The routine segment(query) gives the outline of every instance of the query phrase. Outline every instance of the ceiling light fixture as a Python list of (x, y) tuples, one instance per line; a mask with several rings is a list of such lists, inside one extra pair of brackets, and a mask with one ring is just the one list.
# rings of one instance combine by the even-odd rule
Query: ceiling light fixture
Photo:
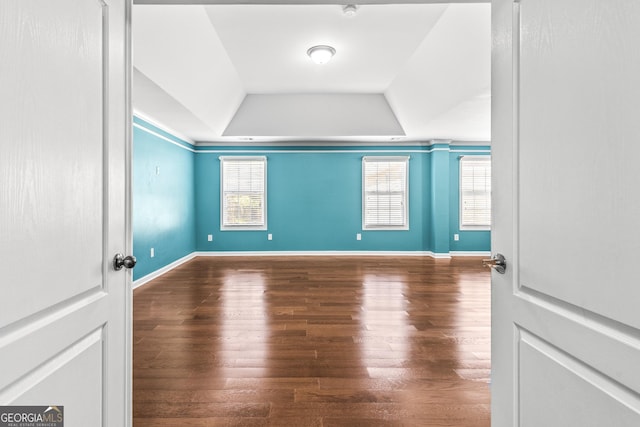
[(343, 12), (346, 16), (351, 17), (355, 15), (357, 10), (357, 6), (354, 4), (348, 4), (343, 7)]
[(332, 58), (336, 51), (333, 47), (326, 45), (319, 45), (311, 47), (307, 51), (307, 55), (317, 64), (324, 64), (328, 62)]

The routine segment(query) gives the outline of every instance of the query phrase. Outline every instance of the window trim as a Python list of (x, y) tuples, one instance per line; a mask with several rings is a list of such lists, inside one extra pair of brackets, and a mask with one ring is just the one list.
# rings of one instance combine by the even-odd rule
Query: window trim
[[(255, 231), (268, 230), (267, 213), (267, 156), (219, 156), (220, 166), (220, 186), (219, 184), (220, 198), (219, 212), (220, 218), (220, 231)], [(225, 161), (239, 161), (237, 160), (248, 161), (261, 161), (264, 163), (263, 190), (263, 224), (259, 225), (225, 225), (224, 222), (224, 165), (223, 167)]]
[[(362, 219), (362, 231), (394, 231), (409, 230), (409, 164), (410, 156), (363, 156), (361, 169), (362, 179), (361, 197)], [(388, 161), (405, 162), (404, 187), (403, 201), (404, 211), (404, 225), (366, 225), (366, 201), (365, 166), (367, 162), (390, 162)]]
[(462, 165), (465, 158), (467, 162), (477, 161), (482, 160), (491, 160), (491, 155), (464, 155), (459, 157), (458, 185), (459, 201), (459, 207), (458, 211), (459, 217), (458, 219), (459, 223), (459, 231), (491, 231), (491, 224), (485, 225), (463, 225), (463, 202), (462, 179), (463, 168)]

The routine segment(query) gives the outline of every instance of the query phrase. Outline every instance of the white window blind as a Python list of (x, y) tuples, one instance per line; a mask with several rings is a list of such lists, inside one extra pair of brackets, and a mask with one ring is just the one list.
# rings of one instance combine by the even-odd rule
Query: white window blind
[(489, 229), (491, 224), (491, 161), (489, 156), (463, 156), (460, 160), (460, 229)]
[(266, 229), (266, 193), (265, 189), (266, 177), (266, 157), (220, 157), (221, 165), (221, 229)]
[(408, 156), (388, 157), (363, 157), (363, 229), (408, 229), (408, 200), (407, 196), (408, 188)]

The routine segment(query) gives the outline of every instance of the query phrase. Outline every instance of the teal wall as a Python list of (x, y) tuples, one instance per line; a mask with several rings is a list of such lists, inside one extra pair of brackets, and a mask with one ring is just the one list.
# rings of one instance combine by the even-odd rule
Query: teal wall
[(428, 217), (432, 225), (432, 230), (429, 249), (436, 253), (449, 253), (449, 235), (451, 234), (449, 209), (450, 205), (449, 158), (449, 149), (448, 144), (434, 144), (430, 154), (431, 172), (430, 170), (431, 184), (428, 190), (431, 202), (428, 213)]
[[(490, 251), (490, 231), (460, 231), (458, 209), (459, 156), (467, 154), (489, 154), (488, 146), (459, 146), (441, 140), (425, 146), (386, 147), (284, 146), (262, 147), (220, 147), (194, 146), (135, 117), (133, 181), (134, 254), (139, 262), (133, 278), (140, 278), (194, 251), (409, 251), (447, 254), (451, 251)], [(220, 160), (221, 155), (267, 156), (267, 230), (253, 231), (220, 231)], [(409, 156), (409, 230), (362, 230), (361, 205), (362, 181), (362, 156), (395, 155)], [(150, 247), (155, 248), (156, 258), (149, 258)], [(356, 233), (361, 233), (362, 241), (356, 240)], [(273, 240), (266, 239), (268, 234), (273, 234)], [(210, 233), (214, 241), (206, 240)], [(457, 232), (459, 241), (453, 239)]]
[[(314, 146), (313, 150), (301, 148), (289, 148), (282, 150), (247, 151), (246, 155), (265, 155), (267, 159), (267, 215), (268, 229), (264, 231), (220, 231), (220, 158), (224, 151), (198, 153), (196, 157), (196, 186), (197, 232), (196, 247), (198, 251), (424, 251), (425, 236), (429, 233), (429, 222), (425, 210), (428, 203), (428, 192), (424, 191), (424, 177), (428, 175), (428, 154), (385, 151), (384, 155), (410, 155), (409, 168), (409, 230), (393, 231), (363, 231), (361, 214), (362, 192), (362, 157), (372, 153), (359, 150), (340, 150), (335, 147), (319, 148)], [(356, 240), (356, 233), (362, 233), (362, 241)], [(206, 241), (209, 234), (213, 234), (213, 242)], [(269, 233), (273, 235), (273, 241), (266, 240)]]
[[(196, 220), (194, 190), (194, 153), (182, 147), (191, 148), (189, 144), (135, 117), (133, 133), (133, 253), (138, 262), (134, 270), (134, 280), (153, 272), (193, 252), (195, 248), (195, 226)], [(150, 248), (155, 249), (155, 258), (150, 257)]]

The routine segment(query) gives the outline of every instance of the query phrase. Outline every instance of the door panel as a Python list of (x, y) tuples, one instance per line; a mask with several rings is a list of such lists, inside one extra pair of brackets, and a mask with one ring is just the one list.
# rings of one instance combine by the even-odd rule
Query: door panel
[(492, 115), (493, 201), (493, 249), (506, 255), (508, 266), (506, 274), (492, 274), (492, 426), (640, 426), (640, 372), (636, 367), (640, 356), (640, 319), (635, 308), (640, 297), (634, 261), (640, 257), (640, 245), (634, 223), (640, 215), (640, 176), (634, 168), (635, 159), (640, 153), (640, 123), (635, 116), (640, 109), (640, 54), (634, 41), (640, 39), (640, 4), (633, 0), (494, 0), (493, 5)]
[(12, 401), (11, 405), (31, 405), (35, 402), (42, 402), (42, 396), (52, 396), (55, 402), (64, 402), (65, 425), (86, 426), (86, 420), (98, 420), (102, 419), (103, 405), (103, 381), (100, 368), (103, 364), (103, 346), (104, 338), (102, 328), (87, 335), (28, 374), (28, 376), (15, 383), (4, 393), (19, 396)]
[[(3, 131), (3, 180), (11, 190), (5, 194), (9, 220), (2, 225), (3, 245), (2, 260), (10, 267), (3, 272), (11, 299), (0, 299), (0, 319), (3, 326), (29, 316), (55, 304), (63, 303), (88, 290), (98, 291), (103, 286), (103, 216), (107, 215), (103, 205), (104, 172), (102, 159), (105, 148), (103, 96), (105, 55), (102, 48), (108, 33), (103, 26), (104, 9), (99, 1), (59, 0), (55, 2), (26, 2), (20, 7), (3, 6), (3, 25), (9, 38), (18, 38), (20, 54), (11, 57), (4, 66), (9, 80), (15, 82), (3, 88), (3, 99), (12, 101), (3, 103), (3, 116), (15, 117), (14, 125)], [(66, 276), (65, 286), (50, 286), (49, 278)], [(36, 287), (38, 298), (33, 297)], [(72, 268), (79, 265), (86, 268)]]
[(522, 330), (519, 349), (521, 369), (519, 373), (520, 379), (521, 425), (534, 427), (545, 426), (563, 426), (578, 425), (582, 427), (620, 426), (636, 426), (638, 421), (637, 414), (632, 408), (637, 406), (637, 397), (593, 369), (527, 332)]
[(3, 297), (0, 302), (0, 405), (64, 405), (65, 426), (102, 425), (129, 426), (130, 326), (130, 272), (114, 270), (111, 265), (113, 254), (131, 251), (128, 204), (129, 185), (128, 168), (129, 138), (129, 3), (124, 0), (3, 0), (0, 4), (0, 77), (0, 207), (0, 266)]
[(640, 50), (635, 42), (640, 34), (636, 18), (640, 16), (640, 2), (631, 2), (626, 8), (600, 5), (595, 1), (524, 0), (520, 2), (519, 85), (519, 182), (520, 206), (519, 227), (520, 285), (604, 316), (640, 328), (640, 318), (637, 314), (637, 303), (640, 299), (640, 286), (633, 286), (630, 279), (637, 274), (636, 260), (640, 251), (640, 240), (634, 226), (640, 216), (640, 203), (627, 203), (640, 186), (640, 176), (635, 170), (636, 159), (640, 156), (638, 108), (640, 85), (624, 83), (636, 81), (640, 72)]
[(589, 318), (581, 312), (557, 303), (550, 303), (541, 298), (530, 297), (523, 293), (513, 305), (517, 320), (515, 341), (519, 346), (523, 331), (540, 339), (600, 372), (611, 380), (632, 390), (640, 390), (640, 372), (637, 368), (639, 347), (637, 338), (632, 330), (603, 318)]

